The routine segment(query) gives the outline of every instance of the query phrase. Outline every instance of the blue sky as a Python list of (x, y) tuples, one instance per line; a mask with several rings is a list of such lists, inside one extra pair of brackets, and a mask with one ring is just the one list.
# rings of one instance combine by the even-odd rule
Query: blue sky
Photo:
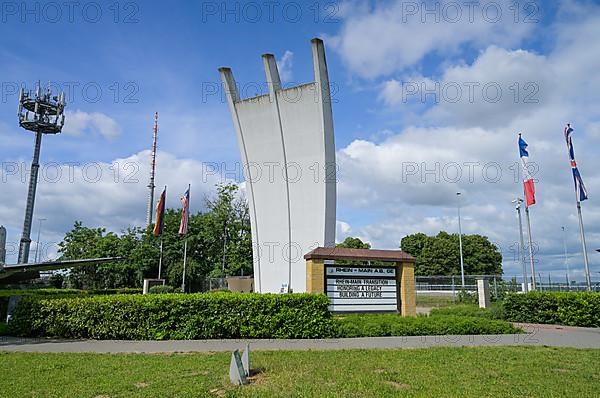
[[(69, 93), (66, 130), (58, 137), (45, 137), (42, 152), (42, 172), (35, 217), (46, 217), (42, 242), (57, 242), (76, 219), (117, 231), (144, 221), (153, 112), (160, 113), (159, 153), (157, 185), (169, 185), (171, 192), (183, 191), (189, 181), (193, 186), (192, 208), (201, 209), (201, 200), (223, 176), (243, 182), (241, 172), (216, 175), (207, 171), (207, 164), (236, 170), (239, 154), (229, 111), (223, 98), (217, 68), (230, 66), (246, 97), (265, 92), (261, 53), (275, 53), (286, 86), (313, 80), (309, 39), (320, 36), (325, 42), (334, 99), (334, 117), (339, 174), (338, 197), (338, 239), (356, 235), (381, 248), (395, 248), (404, 234), (457, 229), (455, 191), (463, 191), (464, 232), (486, 234), (503, 249), (505, 273), (518, 276), (520, 266), (513, 253), (518, 231), (511, 200), (523, 190), (518, 178), (516, 132), (523, 129), (537, 173), (538, 204), (531, 211), (538, 269), (564, 279), (561, 226), (566, 225), (571, 266), (580, 280), (582, 267), (573, 195), (562, 132), (565, 121), (574, 123), (576, 155), (591, 198), (583, 204), (592, 271), (600, 272), (600, 256), (592, 250), (600, 246), (600, 184), (598, 146), (600, 142), (599, 49), (593, 39), (600, 36), (600, 6), (588, 1), (530, 2), (481, 2), (471, 11), (464, 2), (434, 1), (426, 2), (283, 2), (273, 5), (271, 16), (266, 4), (243, 2), (81, 2), (71, 11), (63, 3), (2, 3), (0, 46), (2, 86), (0, 109), (0, 157), (3, 161), (0, 217), (13, 243), (19, 240), (33, 136), (17, 128), (17, 86), (33, 87), (36, 81), (51, 82)], [(168, 205), (177, 206), (179, 194), (171, 194)], [(61, 176), (57, 178), (53, 161), (60, 165)], [(99, 169), (103, 178), (89, 177)], [(462, 177), (452, 177), (457, 165)], [(471, 161), (474, 178), (468, 178)], [(468, 87), (475, 87), (470, 101)], [(55, 246), (47, 243), (49, 256)], [(503, 94), (494, 98), (498, 86)]]

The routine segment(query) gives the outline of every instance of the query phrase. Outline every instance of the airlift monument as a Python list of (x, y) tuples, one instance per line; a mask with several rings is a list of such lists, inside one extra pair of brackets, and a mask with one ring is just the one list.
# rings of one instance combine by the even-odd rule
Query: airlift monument
[(323, 42), (318, 39), (312, 39), (312, 56), (315, 81), (286, 89), (282, 86), (275, 58), (271, 53), (262, 56), (269, 94), (245, 99), (240, 98), (232, 71), (228, 68), (219, 68), (236, 132), (246, 180), (250, 214), (254, 257), (253, 262), (255, 284), (257, 292), (279, 292), (283, 289), (287, 291), (306, 292), (306, 279), (303, 255), (318, 246), (334, 247), (335, 241), (336, 211), (336, 189), (335, 150), (332, 111), (328, 75)]
[[(330, 310), (338, 312), (367, 311), (397, 311), (405, 315), (415, 315), (414, 258), (399, 250), (367, 250), (335, 248), (336, 204), (336, 174), (334, 133), (330, 89), (324, 45), (321, 39), (313, 39), (311, 43), (314, 78), (313, 82), (287, 88), (282, 86), (275, 58), (271, 53), (262, 56), (265, 71), (268, 94), (241, 99), (231, 68), (220, 68), (221, 79), (235, 128), (246, 180), (251, 222), (255, 286), (258, 292), (273, 293), (285, 291), (323, 293), (331, 298)], [(384, 266), (342, 266), (333, 264), (337, 261), (376, 261)]]

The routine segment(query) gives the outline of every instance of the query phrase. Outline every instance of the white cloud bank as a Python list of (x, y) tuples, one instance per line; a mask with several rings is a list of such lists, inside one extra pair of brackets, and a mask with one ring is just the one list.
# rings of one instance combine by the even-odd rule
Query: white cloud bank
[(460, 2), (445, 0), (426, 3), (398, 0), (390, 2), (378, 2), (370, 8), (366, 3), (351, 2), (352, 8), (346, 4), (338, 15), (343, 21), (343, 26), (339, 33), (328, 38), (328, 42), (340, 55), (351, 71), (362, 77), (371, 78), (388, 75), (400, 70), (413, 67), (429, 55), (434, 54), (445, 56), (459, 53), (466, 45), (478, 49), (493, 44), (504, 46), (512, 46), (517, 44), (535, 28), (535, 15), (525, 22), (526, 15), (515, 16), (511, 7), (514, 2), (509, 0), (496, 1)]
[(121, 133), (121, 128), (117, 122), (114, 119), (103, 113), (95, 112), (90, 113), (78, 110), (71, 112), (66, 112), (65, 123), (63, 131), (64, 133), (69, 135), (80, 136), (93, 134), (97, 134), (109, 140), (118, 137)]
[[(452, 35), (445, 25), (417, 24), (409, 35), (399, 23), (393, 6), (379, 5), (363, 15), (351, 15), (338, 37), (337, 49), (355, 74), (369, 78), (384, 77), (377, 85), (380, 89), (379, 98), (388, 113), (396, 111), (399, 117), (413, 111), (413, 125), (398, 130), (381, 142), (357, 140), (338, 151), (339, 177), (339, 203), (362, 214), (354, 220), (347, 218), (344, 230), (371, 242), (374, 247), (397, 248), (402, 235), (419, 232), (435, 234), (440, 230), (457, 232), (456, 191), (463, 192), (463, 232), (485, 234), (502, 248), (507, 275), (519, 275), (517, 219), (511, 200), (522, 193), (519, 171), (516, 132), (523, 130), (530, 147), (530, 160), (537, 166), (535, 173), (538, 203), (531, 210), (535, 254), (538, 270), (564, 280), (563, 236), (560, 226), (566, 226), (571, 268), (581, 281), (583, 268), (572, 180), (562, 130), (566, 122), (575, 123), (574, 143), (579, 166), (591, 198), (582, 204), (592, 272), (595, 278), (600, 270), (600, 259), (594, 250), (600, 247), (600, 159), (598, 155), (600, 110), (600, 47), (590, 45), (590, 38), (600, 37), (600, 7), (588, 3), (564, 2), (553, 26), (547, 28), (555, 40), (552, 48), (544, 54), (508, 46), (517, 43), (529, 29), (518, 26), (503, 39), (497, 35), (511, 24), (492, 27), (458, 24)], [(466, 90), (457, 102), (441, 96), (438, 101), (422, 101), (418, 94), (407, 99), (401, 82), (424, 84), (430, 89), (438, 82), (442, 86), (456, 83), (462, 87), (471, 81), (479, 84), (479, 97), (470, 102)], [(481, 48), (473, 63), (457, 62), (448, 57), (438, 77), (406, 70), (434, 51), (448, 54), (465, 42)], [(489, 81), (501, 86), (504, 93), (498, 101), (484, 100), (480, 88)], [(534, 91), (524, 86), (529, 82), (535, 83), (534, 102), (524, 102), (525, 97)], [(367, 46), (367, 40), (378, 36), (383, 46)], [(519, 84), (520, 96), (515, 100), (515, 84)], [(384, 78), (395, 73), (399, 78)]]

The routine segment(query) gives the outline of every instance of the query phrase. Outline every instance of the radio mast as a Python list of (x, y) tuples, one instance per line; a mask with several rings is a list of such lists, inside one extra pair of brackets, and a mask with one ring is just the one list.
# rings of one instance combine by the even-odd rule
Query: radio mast
[(156, 154), (157, 145), (158, 123), (158, 112), (155, 112), (154, 118), (153, 141), (151, 157), (151, 163), (150, 180), (148, 186), (149, 192), (148, 196), (147, 215), (147, 224), (151, 225), (153, 221), (153, 206), (155, 183)]
[(18, 110), (19, 126), (35, 134), (35, 141), (29, 183), (22, 237), (20, 241), (18, 260), (19, 265), (28, 263), (31, 240), (30, 237), (38, 179), (39, 161), (43, 134), (52, 135), (59, 134), (62, 130), (65, 120), (64, 110), (66, 104), (64, 91), (54, 96), (50, 88), (44, 91), (39, 82), (35, 91), (26, 91), (21, 88)]

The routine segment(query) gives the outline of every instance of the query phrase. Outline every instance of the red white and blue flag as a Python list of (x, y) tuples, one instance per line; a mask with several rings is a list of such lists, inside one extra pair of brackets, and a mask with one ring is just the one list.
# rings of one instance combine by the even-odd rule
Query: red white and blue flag
[(569, 157), (573, 176), (576, 194), (578, 203), (587, 199), (588, 199), (587, 191), (580, 175), (575, 158), (571, 135), (573, 131), (569, 123), (564, 129), (564, 134), (569, 154)]
[(190, 186), (181, 198), (182, 208), (182, 216), (179, 229), (179, 235), (186, 235), (188, 231), (189, 215), (189, 208), (190, 190)]
[(529, 155), (527, 149), (528, 145), (523, 139), (520, 132), (518, 142), (523, 172), (524, 190), (526, 205), (528, 207), (536, 203), (535, 194), (535, 189), (533, 177), (531, 175), (528, 168), (528, 159)]

